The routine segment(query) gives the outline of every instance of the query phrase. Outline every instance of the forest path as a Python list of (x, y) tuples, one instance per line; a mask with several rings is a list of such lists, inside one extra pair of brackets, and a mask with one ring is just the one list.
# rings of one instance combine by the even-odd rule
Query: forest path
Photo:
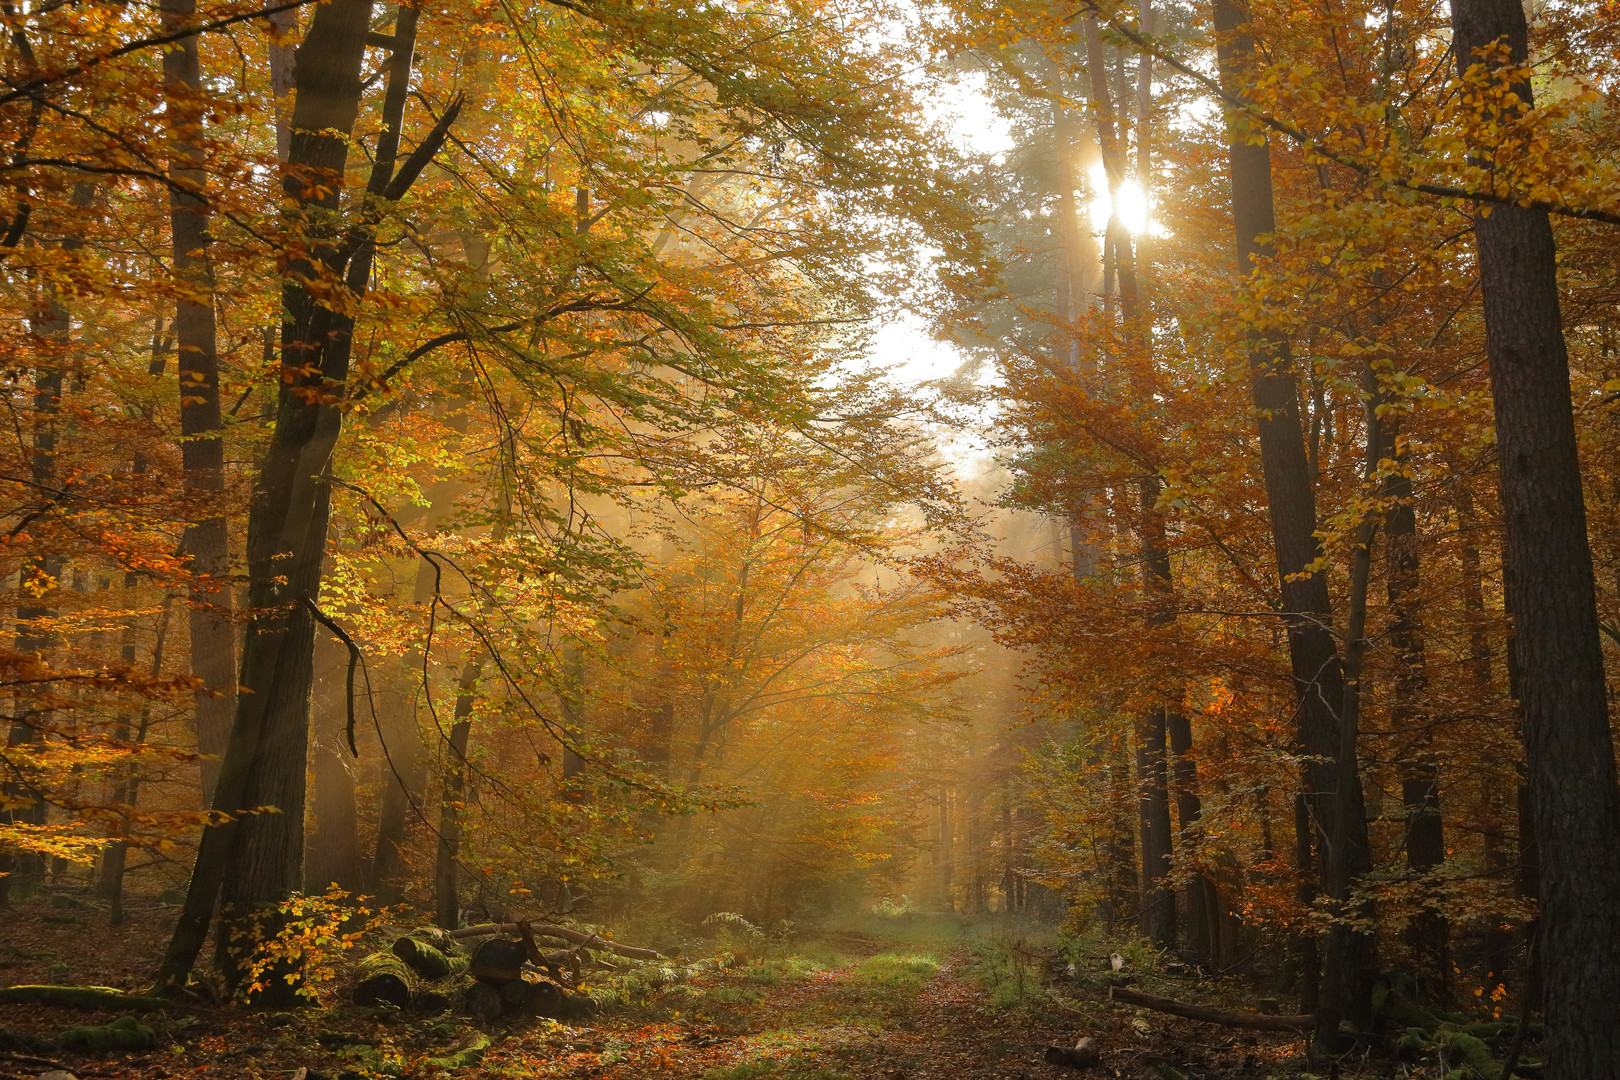
[(807, 950), (808, 954), (760, 960), (734, 967), (705, 982), (666, 988), (657, 999), (672, 1015), (660, 1022), (639, 1022), (632, 1016), (607, 1016), (586, 1027), (537, 1031), (494, 1050), (484, 1063), (510, 1075), (549, 1078), (749, 1080), (903, 1080), (914, 1077), (1043, 1079), (1066, 1074), (1041, 1062), (1042, 1048), (1051, 1041), (1074, 1041), (1051, 1027), (1052, 1017), (996, 1010), (983, 984), (971, 975), (975, 959), (962, 944), (888, 942), (848, 935)]

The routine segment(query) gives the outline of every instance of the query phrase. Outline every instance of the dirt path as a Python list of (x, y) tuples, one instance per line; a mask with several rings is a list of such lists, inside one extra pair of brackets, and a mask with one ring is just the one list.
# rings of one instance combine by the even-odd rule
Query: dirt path
[[(1045, 953), (1007, 930), (902, 926), (883, 936), (839, 935), (765, 948), (763, 956), (727, 968), (710, 961), (626, 968), (616, 986), (617, 1004), (580, 1026), (530, 1020), (477, 1032), (461, 1017), (402, 1015), (350, 1005), (341, 988), (321, 1011), (269, 1014), (238, 1008), (195, 1008), (142, 1016), (156, 1038), (146, 1051), (60, 1055), (78, 1076), (103, 1080), (286, 1080), (304, 1067), (308, 1080), (363, 1080), (446, 1076), (532, 1080), (1038, 1080), (1256, 1080), (1285, 1074), (1292, 1051), (1286, 1040), (1249, 1037), (1121, 1007), (1071, 981), (1045, 986)], [(11, 981), (114, 982), (135, 989), (157, 943), (131, 932), (86, 938), (83, 920), (51, 917), (0, 928), (0, 963)], [(66, 1024), (107, 1023), (114, 1015), (15, 1005), (0, 1018), (0, 1080), (35, 1076), (21, 1067)], [(1071, 1045), (1079, 1035), (1097, 1035), (1105, 1046), (1102, 1067), (1082, 1075), (1041, 1061), (1045, 1045)], [(457, 1067), (448, 1055), (474, 1045), (487, 1047), (479, 1064)], [(1211, 988), (1189, 985), (1161, 989), (1196, 1001)]]
[[(521, 1076), (617, 1079), (658, 1077), (716, 1080), (848, 1080), (870, 1077), (898, 1080), (914, 1077), (1005, 1078), (1061, 1076), (1040, 1062), (1041, 1047), (1063, 1035), (1029, 1018), (1014, 1021), (989, 1009), (985, 990), (965, 975), (965, 957), (935, 949), (879, 948), (832, 964), (812, 967), (768, 962), (733, 969), (703, 985), (687, 985), (659, 996), (659, 1005), (677, 1013), (668, 1020), (643, 1024), (630, 1017), (602, 1019), (586, 1028), (538, 1032), (496, 1048), (485, 1063)], [(688, 1001), (687, 1011), (673, 1004)]]

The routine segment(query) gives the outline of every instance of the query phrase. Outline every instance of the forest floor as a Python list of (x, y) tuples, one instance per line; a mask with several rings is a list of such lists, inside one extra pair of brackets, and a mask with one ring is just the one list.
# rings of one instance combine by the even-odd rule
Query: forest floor
[[(1282, 1036), (1236, 1033), (1110, 1003), (1082, 973), (1078, 980), (1041, 931), (944, 919), (885, 919), (840, 932), (805, 933), (786, 940), (729, 938), (725, 960), (638, 966), (597, 989), (606, 1006), (596, 1018), (573, 1025), (538, 1019), (477, 1029), (452, 1014), (430, 1018), (347, 1004), (343, 972), (318, 1007), (287, 1014), (195, 1005), (138, 1017), (155, 1035), (151, 1049), (122, 1054), (66, 1052), (53, 1042), (68, 1024), (106, 1024), (116, 1013), (74, 1012), (43, 1006), (0, 1006), (0, 1080), (31, 1078), (58, 1066), (80, 1077), (162, 1080), (186, 1076), (235, 1078), (325, 1080), (446, 1075), (578, 1080), (905, 1080), (913, 1078), (1057, 1080), (1070, 1077), (1253, 1080), (1299, 1074), (1301, 1045)], [(37, 902), (0, 916), (0, 985), (48, 982), (141, 989), (155, 964), (173, 909), (140, 910), (124, 928), (108, 929), (97, 911)], [(1100, 1067), (1081, 1074), (1043, 1062), (1047, 1045), (1072, 1046), (1080, 1036), (1097, 1036), (1104, 1050)], [(489, 1038), (476, 1065), (456, 1067), (448, 1055)], [(1187, 978), (1178, 996), (1205, 1001), (1216, 992)], [(1085, 956), (1101, 970), (1109, 966), (1105, 956)], [(1159, 992), (1176, 989), (1155, 978)]]

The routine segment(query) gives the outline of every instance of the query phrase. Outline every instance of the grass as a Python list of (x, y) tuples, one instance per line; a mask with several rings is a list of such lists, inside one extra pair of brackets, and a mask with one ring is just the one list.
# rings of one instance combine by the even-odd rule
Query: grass
[(1027, 935), (1015, 929), (994, 931), (978, 939), (971, 946), (972, 958), (964, 967), (964, 973), (985, 988), (991, 1009), (1015, 1011), (1039, 1007), (1048, 1000), (1040, 961), (1046, 949)]

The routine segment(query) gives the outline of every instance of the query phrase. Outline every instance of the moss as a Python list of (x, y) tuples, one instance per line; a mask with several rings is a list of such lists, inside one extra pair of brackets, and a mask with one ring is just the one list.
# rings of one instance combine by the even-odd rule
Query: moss
[(431, 944), (412, 936), (398, 938), (393, 944), (391, 952), (420, 977), (430, 980), (442, 979), (452, 973), (451, 961), (443, 951)]
[(468, 1045), (448, 1055), (427, 1058), (426, 1064), (445, 1070), (465, 1068), (479, 1064), (490, 1044), (490, 1037), (482, 1033), (476, 1033)]
[(153, 1029), (140, 1023), (132, 1016), (125, 1015), (105, 1025), (77, 1025), (69, 1027), (58, 1034), (55, 1041), (62, 1049), (91, 1052), (127, 1051), (151, 1049), (157, 1047), (157, 1037)]
[(19, 985), (0, 989), (0, 1005), (13, 1004), (36, 1004), (92, 1010), (111, 1009), (154, 1010), (172, 1006), (174, 1003), (160, 997), (129, 994), (111, 987), (94, 987), (41, 985)]
[(1436, 1033), (1437, 1040), (1446, 1049), (1448, 1061), (1460, 1067), (1462, 1074), (1472, 1080), (1501, 1080), (1501, 1065), (1492, 1054), (1482, 1039), (1449, 1025), (1443, 1025)]

